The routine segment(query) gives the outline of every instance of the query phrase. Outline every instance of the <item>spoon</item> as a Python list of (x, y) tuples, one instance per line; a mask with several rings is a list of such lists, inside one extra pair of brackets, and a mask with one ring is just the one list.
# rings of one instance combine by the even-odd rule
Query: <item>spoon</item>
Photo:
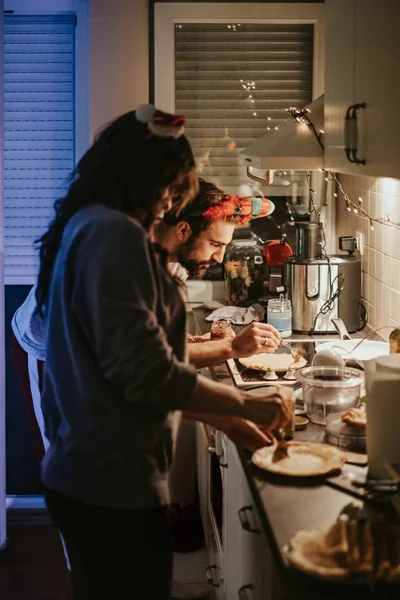
[(284, 429), (281, 428), (278, 433), (279, 435), (279, 440), (272, 457), (272, 462), (275, 463), (289, 456), (288, 449), (288, 443)]

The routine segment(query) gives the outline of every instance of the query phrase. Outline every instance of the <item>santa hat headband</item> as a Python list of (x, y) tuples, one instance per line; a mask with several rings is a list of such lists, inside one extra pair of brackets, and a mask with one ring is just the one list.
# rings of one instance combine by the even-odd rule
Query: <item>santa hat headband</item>
[(270, 215), (275, 210), (275, 205), (268, 199), (264, 197), (251, 197), (233, 196), (227, 195), (221, 202), (210, 207), (206, 211), (196, 216), (202, 216), (208, 220), (212, 221), (224, 219), (230, 216), (236, 216), (241, 223), (245, 223), (254, 218), (258, 218)]
[(135, 112), (136, 118), (139, 121), (147, 125), (150, 133), (156, 136), (166, 138), (179, 138), (184, 132), (184, 127), (186, 120), (185, 116), (166, 113), (157, 109), (152, 104), (144, 104), (138, 106)]

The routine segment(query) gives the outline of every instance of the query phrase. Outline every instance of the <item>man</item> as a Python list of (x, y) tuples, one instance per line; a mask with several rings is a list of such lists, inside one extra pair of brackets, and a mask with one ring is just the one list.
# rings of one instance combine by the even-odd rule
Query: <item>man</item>
[[(180, 213), (168, 212), (155, 228), (154, 233), (155, 240), (168, 251), (170, 260), (169, 266), (171, 274), (182, 283), (188, 278), (201, 279), (212, 264), (222, 263), (227, 245), (231, 242), (235, 226), (239, 223), (271, 210), (272, 203), (265, 199), (259, 201), (254, 215), (249, 209), (249, 200), (227, 196), (213, 184), (199, 179), (199, 195)], [(198, 533), (199, 514), (196, 502), (195, 438), (194, 423), (184, 420), (181, 425), (177, 442), (177, 450), (173, 467), (170, 474), (170, 486), (173, 503), (171, 509), (174, 546), (177, 551), (195, 550), (202, 540)], [(280, 342), (279, 333), (268, 324), (256, 322), (246, 327), (232, 339), (210, 340), (208, 336), (189, 336), (189, 359), (198, 369), (220, 363), (230, 358), (246, 357), (261, 352), (275, 352)], [(226, 432), (229, 430), (231, 439), (239, 441), (242, 437), (245, 446), (254, 450), (268, 443), (257, 428), (244, 420), (219, 418), (209, 421), (217, 428)], [(190, 589), (183, 589), (175, 582), (176, 598), (195, 598)], [(247, 215), (241, 214), (242, 204)], [(230, 430), (233, 426), (235, 431), (233, 436)]]
[[(209, 267), (217, 263), (222, 263), (227, 245), (231, 242), (235, 226), (242, 221), (244, 216), (237, 213), (238, 209), (222, 191), (212, 184), (200, 179), (199, 195), (180, 213), (168, 212), (156, 227), (154, 233), (155, 240), (169, 252), (171, 263), (171, 272), (182, 281), (188, 278), (201, 279)], [(231, 339), (213, 341), (203, 337), (189, 336), (189, 359), (198, 369), (222, 362), (230, 358), (243, 358), (261, 352), (275, 352), (279, 344), (279, 335), (273, 327), (264, 323), (254, 322), (245, 328), (236, 336)], [(245, 218), (253, 216), (249, 213)]]

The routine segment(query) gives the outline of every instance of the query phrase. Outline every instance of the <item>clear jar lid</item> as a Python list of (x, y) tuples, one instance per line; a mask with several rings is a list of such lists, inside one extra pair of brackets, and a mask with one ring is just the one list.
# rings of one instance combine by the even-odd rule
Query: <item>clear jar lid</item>
[(275, 298), (271, 299), (268, 301), (267, 310), (271, 312), (286, 312), (291, 311), (291, 302), (289, 299), (285, 299), (283, 295), (284, 294), (280, 294), (279, 298)]

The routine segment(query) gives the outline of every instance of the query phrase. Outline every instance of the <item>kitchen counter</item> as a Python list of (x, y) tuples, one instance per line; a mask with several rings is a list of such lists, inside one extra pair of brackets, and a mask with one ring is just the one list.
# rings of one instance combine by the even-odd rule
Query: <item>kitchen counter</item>
[[(370, 587), (328, 583), (319, 581), (287, 567), (282, 550), (292, 536), (299, 530), (329, 526), (349, 503), (364, 508), (370, 514), (376, 514), (379, 509), (369, 503), (365, 506), (361, 499), (327, 485), (324, 479), (297, 482), (268, 474), (258, 469), (252, 464), (250, 452), (237, 448), (240, 460), (253, 497), (254, 503), (257, 508), (264, 533), (271, 548), (287, 599), (301, 600), (337, 600), (339, 594), (342, 600), (353, 599), (355, 592), (361, 599), (377, 598), (384, 600), (399, 597), (400, 591), (399, 587), (386, 587), (378, 590)], [(305, 431), (296, 432), (295, 439), (306, 441), (323, 441), (323, 427), (310, 423)], [(210, 324), (204, 320), (209, 312), (197, 307), (193, 312), (196, 331), (200, 335), (210, 330)], [(215, 380), (234, 385), (226, 363), (210, 368), (211, 375)], [(339, 337), (323, 335), (323, 339)]]

